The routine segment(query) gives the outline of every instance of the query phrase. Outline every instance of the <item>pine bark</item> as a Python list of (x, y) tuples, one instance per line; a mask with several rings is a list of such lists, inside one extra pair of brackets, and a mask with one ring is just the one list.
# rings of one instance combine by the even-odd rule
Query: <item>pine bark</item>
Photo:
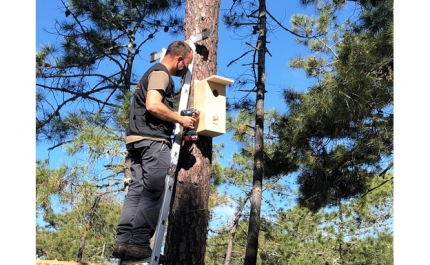
[[(209, 214), (208, 204), (210, 188), (212, 146), (212, 138), (200, 136), (196, 143), (185, 143), (181, 149), (178, 165), (174, 195), (168, 220), (165, 255), (167, 260), (166, 265), (205, 265), (206, 242), (208, 230)], [(217, 73), (218, 20), (220, 4), (220, 0), (186, 0), (186, 13), (184, 29), (184, 38), (188, 39), (199, 34), (207, 27), (210, 31), (209, 38), (196, 43), (192, 76), (192, 80), (201, 80)], [(188, 107), (193, 107), (194, 94), (192, 81)]]

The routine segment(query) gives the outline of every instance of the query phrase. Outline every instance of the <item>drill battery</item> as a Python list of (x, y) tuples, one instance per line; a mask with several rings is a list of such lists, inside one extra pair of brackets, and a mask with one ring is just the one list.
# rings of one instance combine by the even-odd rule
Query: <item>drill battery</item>
[(199, 140), (198, 135), (195, 130), (186, 130), (183, 135), (183, 138), (185, 142), (191, 142)]

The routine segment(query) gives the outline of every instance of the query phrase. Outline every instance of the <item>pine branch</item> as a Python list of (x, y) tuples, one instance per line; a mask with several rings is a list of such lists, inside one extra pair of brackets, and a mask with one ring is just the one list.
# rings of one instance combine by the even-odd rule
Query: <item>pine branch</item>
[(390, 177), (392, 178), (386, 180), (380, 184), (368, 190), (367, 192), (360, 196), (360, 198), (362, 198), (373, 191), (382, 186), (390, 181), (394, 179), (394, 177)]
[(253, 51), (250, 50), (246, 52), (242, 54), (242, 55), (235, 59), (230, 62), (227, 66), (228, 67), (245, 56), (249, 53)]
[(388, 171), (388, 170), (392, 168), (394, 164), (392, 161), (387, 167), (387, 168), (384, 169), (379, 175), (379, 177), (381, 177), (385, 178), (385, 176)]
[(298, 37), (302, 38), (306, 38), (308, 39), (320, 36), (321, 36), (324, 34), (312, 36), (301, 35), (283, 26), (268, 10), (267, 13), (271, 19), (272, 18), (276, 23), (276, 24), (286, 31)]
[(52, 150), (65, 144), (67, 144), (73, 142), (73, 140), (69, 140), (67, 141), (61, 142), (55, 145), (50, 147), (46, 150), (51, 151), (52, 151)]

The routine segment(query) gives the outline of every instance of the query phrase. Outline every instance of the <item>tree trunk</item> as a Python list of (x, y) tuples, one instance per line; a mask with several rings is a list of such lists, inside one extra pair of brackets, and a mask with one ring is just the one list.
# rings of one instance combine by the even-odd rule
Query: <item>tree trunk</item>
[(93, 219), (94, 216), (98, 208), (99, 203), (101, 198), (101, 196), (96, 196), (95, 200), (92, 207), (88, 218), (88, 222), (86, 228), (84, 232), (84, 234), (81, 238), (80, 245), (78, 251), (77, 258), (76, 262), (81, 262), (84, 252), (85, 246), (86, 236), (91, 227)]
[[(178, 165), (176, 185), (168, 221), (165, 256), (167, 260), (166, 265), (205, 265), (206, 240), (208, 231), (209, 214), (208, 203), (210, 188), (212, 145), (212, 138), (200, 136), (196, 143), (185, 143), (181, 149)], [(204, 28), (208, 28), (210, 32), (208, 39), (197, 42), (192, 75), (192, 80), (201, 80), (217, 73), (218, 18), (219, 14), (220, 0), (187, 0), (184, 34), (185, 39), (189, 39), (193, 35), (200, 34)], [(192, 81), (188, 107), (193, 107), (193, 83)]]
[(241, 216), (242, 218), (242, 213), (244, 208), (248, 201), (249, 197), (248, 195), (246, 198), (240, 206), (237, 212), (233, 221), (233, 225), (230, 230), (230, 235), (228, 244), (226, 252), (224, 265), (230, 265), (231, 258), (233, 249), (233, 245), (236, 232)]
[(258, 50), (257, 92), (256, 97), (255, 135), (254, 163), (253, 174), (253, 185), (251, 199), (251, 206), (247, 242), (244, 265), (255, 265), (257, 261), (258, 247), (258, 239), (260, 227), (260, 217), (262, 193), (262, 185), (264, 172), (263, 167), (263, 153), (264, 143), (263, 139), (264, 133), (264, 105), (265, 83), (265, 63), (266, 41), (266, 9), (265, 0), (259, 0), (259, 35), (257, 44)]

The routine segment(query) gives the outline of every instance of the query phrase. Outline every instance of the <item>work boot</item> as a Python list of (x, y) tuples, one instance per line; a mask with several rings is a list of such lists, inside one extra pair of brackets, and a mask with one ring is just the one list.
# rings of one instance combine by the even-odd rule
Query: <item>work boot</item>
[(125, 260), (134, 261), (142, 260), (147, 258), (151, 257), (152, 250), (151, 250), (150, 246), (128, 246), (128, 247), (125, 254)]
[(127, 247), (122, 245), (116, 245), (115, 244), (114, 249), (112, 253), (112, 256), (119, 259), (124, 259), (126, 253)]

